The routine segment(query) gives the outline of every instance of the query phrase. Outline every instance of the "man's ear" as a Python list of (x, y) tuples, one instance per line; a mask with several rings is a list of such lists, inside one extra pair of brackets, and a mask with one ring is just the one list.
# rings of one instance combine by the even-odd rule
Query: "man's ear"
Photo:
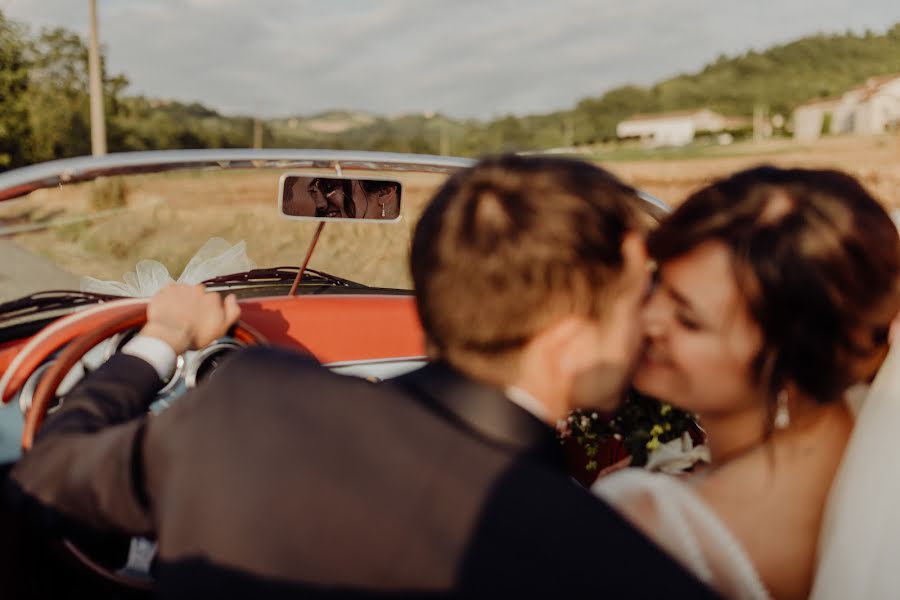
[(646, 244), (646, 239), (644, 235), (635, 231), (627, 231), (624, 237), (621, 246), (621, 252), (627, 266), (634, 264), (639, 270), (648, 270), (649, 260)]
[(584, 350), (582, 340), (586, 323), (582, 318), (570, 315), (557, 321), (546, 328), (533, 338), (532, 342), (539, 351), (541, 360), (551, 367), (557, 376), (572, 377), (582, 369), (585, 361)]

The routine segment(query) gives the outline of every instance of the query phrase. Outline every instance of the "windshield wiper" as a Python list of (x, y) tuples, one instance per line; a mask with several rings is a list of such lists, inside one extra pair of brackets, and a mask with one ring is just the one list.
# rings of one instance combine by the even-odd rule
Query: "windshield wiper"
[[(216, 286), (263, 285), (275, 283), (291, 283), (296, 278), (299, 268), (294, 266), (279, 267), (260, 269), (255, 269), (241, 273), (226, 275), (209, 279), (202, 282), (208, 286)], [(363, 289), (369, 286), (319, 271), (307, 268), (301, 281), (301, 285), (308, 286), (325, 286)]]
[(60, 290), (38, 292), (10, 301), (0, 304), (0, 322), (14, 320), (49, 311), (68, 309), (115, 299), (119, 297), (110, 295)]

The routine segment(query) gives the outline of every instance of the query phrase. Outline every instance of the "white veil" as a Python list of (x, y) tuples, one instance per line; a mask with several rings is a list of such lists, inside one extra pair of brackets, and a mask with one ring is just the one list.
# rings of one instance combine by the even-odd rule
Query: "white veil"
[(900, 592), (900, 566), (896, 563), (900, 557), (900, 447), (895, 440), (900, 434), (900, 345), (896, 340), (860, 408), (852, 434), (829, 494), (820, 535), (818, 564), (811, 597), (816, 600), (877, 599), (897, 597)]
[[(208, 240), (190, 260), (177, 280), (178, 283), (197, 284), (217, 276), (241, 273), (257, 267), (255, 262), (248, 257), (244, 240), (232, 245), (222, 238), (215, 237)], [(163, 287), (176, 281), (163, 264), (155, 260), (142, 260), (136, 264), (135, 271), (126, 273), (123, 278), (125, 282), (105, 281), (86, 276), (81, 279), (81, 291), (130, 297), (151, 297)]]

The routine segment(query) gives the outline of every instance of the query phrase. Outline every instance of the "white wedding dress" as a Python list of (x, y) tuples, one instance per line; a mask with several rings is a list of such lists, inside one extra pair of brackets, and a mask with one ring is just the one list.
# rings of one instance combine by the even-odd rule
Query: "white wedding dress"
[(602, 478), (594, 484), (591, 490), (643, 529), (645, 533), (701, 580), (727, 598), (744, 599), (766, 599), (770, 597), (753, 564), (741, 546), (721, 520), (684, 480), (676, 476), (652, 472), (637, 468), (627, 468)]
[[(900, 597), (900, 569), (896, 563), (900, 554), (900, 471), (900, 447), (894, 440), (900, 433), (900, 343), (890, 351), (874, 382), (857, 407), (850, 401), (856, 415), (854, 428), (828, 496), (819, 540), (816, 572), (810, 597), (815, 600), (877, 600)], [(702, 580), (727, 598), (766, 598), (770, 597), (747, 554), (722, 521), (685, 481), (673, 476), (636, 469), (626, 469), (602, 478), (591, 489), (629, 518), (639, 514), (635, 519), (650, 537)]]
[(811, 596), (815, 600), (877, 600), (900, 597), (900, 511), (900, 447), (895, 440), (900, 434), (900, 342), (895, 345), (889, 353), (858, 412), (853, 432), (829, 494), (819, 540), (817, 569)]

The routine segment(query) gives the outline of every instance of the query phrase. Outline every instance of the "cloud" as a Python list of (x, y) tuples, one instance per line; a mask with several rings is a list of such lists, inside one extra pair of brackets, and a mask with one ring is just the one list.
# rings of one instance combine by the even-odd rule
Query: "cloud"
[[(871, 29), (881, 31), (900, 19), (900, 5), (892, 0), (857, 0), (851, 5), (839, 0), (818, 0), (813, 7), (798, 0), (759, 0), (753, 3), (722, 0), (562, 0), (552, 3), (541, 0), (457, 0), (451, 3), (434, 0), (333, 0), (326, 2), (311, 0), (99, 0), (100, 31), (111, 71), (125, 73), (132, 83), (129, 92), (204, 103), (228, 113), (306, 114), (330, 108), (350, 108), (388, 114), (436, 109), (457, 116), (487, 117), (509, 113), (536, 113), (572, 106), (578, 99), (627, 82), (644, 84), (701, 66), (721, 53), (732, 54), (818, 32)], [(8, 17), (36, 26), (65, 26), (83, 33), (87, 32), (87, 3), (62, 0), (0, 0)]]

